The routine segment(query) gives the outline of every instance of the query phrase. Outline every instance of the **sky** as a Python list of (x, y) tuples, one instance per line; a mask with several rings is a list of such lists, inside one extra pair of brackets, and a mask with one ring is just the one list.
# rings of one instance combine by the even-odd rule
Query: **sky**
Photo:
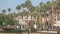
[[(8, 10), (6, 9), (11, 8), (13, 12), (15, 9), (16, 11), (16, 6), (21, 4), (25, 2), (27, 0), (0, 0), (0, 10), (4, 9)], [(32, 4), (35, 6), (39, 5), (40, 2), (44, 2), (45, 3), (49, 0), (31, 0)]]

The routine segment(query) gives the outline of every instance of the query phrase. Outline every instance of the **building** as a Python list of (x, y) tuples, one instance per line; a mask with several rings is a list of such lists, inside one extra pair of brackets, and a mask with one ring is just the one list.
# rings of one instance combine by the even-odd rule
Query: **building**
[(32, 18), (29, 14), (29, 16), (18, 16), (14, 18), (17, 20), (17, 23), (25, 25), (29, 25), (28, 24), (30, 20), (35, 21), (35, 19), (32, 15)]

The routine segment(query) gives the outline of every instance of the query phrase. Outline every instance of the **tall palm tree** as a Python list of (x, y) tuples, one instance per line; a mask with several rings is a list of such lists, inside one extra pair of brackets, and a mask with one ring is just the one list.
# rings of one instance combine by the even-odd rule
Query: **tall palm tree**
[(25, 5), (29, 10), (31, 13), (34, 9), (34, 6), (32, 4), (30, 0), (26, 0)]
[[(24, 10), (25, 4), (23, 2), (21, 5), (17, 5), (16, 9), (19, 11), (20, 15), (21, 17), (22, 15), (22, 22), (23, 20), (23, 13), (25, 13)], [(21, 13), (20, 11), (22, 7), (23, 9), (23, 11)]]
[(20, 13), (20, 9), (23, 7), (24, 9), (25, 5), (23, 2), (21, 5), (17, 5), (16, 8)]
[[(11, 8), (6, 9), (8, 10), (9, 14), (8, 18), (9, 17), (10, 18), (11, 16), (10, 17), (11, 13), (10, 15)], [(10, 22), (11, 20), (9, 18), (9, 20)]]
[[(16, 9), (18, 10), (18, 13), (23, 13), (21, 12), (20, 11), (22, 7), (24, 10), (25, 4), (23, 2), (21, 5), (17, 5)], [(23, 20), (23, 14), (20, 14), (22, 17)]]
[(11, 9), (12, 8), (9, 8), (7, 9), (10, 14)]
[[(4, 8), (2, 11), (4, 18), (4, 20), (3, 20), (5, 24), (6, 20), (6, 15), (5, 17), (6, 10)], [(4, 25), (4, 24), (3, 23), (3, 25)]]
[(3, 8), (2, 13), (5, 14), (6, 10), (4, 9)]
[(29, 15), (31, 15), (31, 21), (32, 19), (32, 14), (31, 14), (34, 10), (34, 6), (32, 4), (30, 0), (26, 0), (25, 4), (25, 8), (26, 6), (29, 10)]
[(44, 23), (42, 28), (45, 27), (45, 12), (46, 8), (45, 10), (45, 5), (42, 1), (40, 4), (40, 9), (42, 17), (44, 17)]
[(25, 16), (29, 15), (28, 14), (28, 11), (25, 10), (21, 13)]
[[(40, 4), (40, 13), (44, 13), (42, 15), (44, 18), (44, 27), (47, 25), (45, 24), (47, 20), (47, 11), (51, 10), (50, 9), (49, 5), (50, 6), (51, 5), (46, 4), (42, 2)], [(49, 3), (49, 2), (48, 1), (48, 3)]]
[(17, 5), (16, 8), (18, 10), (20, 10), (21, 6), (19, 5)]

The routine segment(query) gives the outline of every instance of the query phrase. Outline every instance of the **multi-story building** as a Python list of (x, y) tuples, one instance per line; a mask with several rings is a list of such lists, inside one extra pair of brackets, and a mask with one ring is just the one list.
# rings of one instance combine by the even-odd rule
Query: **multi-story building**
[(17, 16), (16, 19), (18, 22), (17, 23), (25, 25), (29, 25), (28, 24), (30, 20), (34, 21), (35, 19), (32, 15), (32, 18), (29, 14), (29, 16)]
[(56, 10), (55, 20), (56, 18), (55, 23), (57, 23), (53, 25), (56, 26), (60, 26), (60, 10)]

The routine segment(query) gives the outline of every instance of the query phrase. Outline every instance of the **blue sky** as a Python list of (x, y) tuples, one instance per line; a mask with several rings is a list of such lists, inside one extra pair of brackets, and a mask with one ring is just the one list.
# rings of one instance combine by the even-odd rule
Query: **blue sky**
[[(0, 10), (5, 9), (12, 8), (10, 9), (15, 10), (16, 6), (20, 4), (25, 2), (27, 0), (0, 0)], [(35, 6), (36, 6), (41, 2), (45, 2), (45, 3), (49, 0), (31, 0), (32, 4)]]

